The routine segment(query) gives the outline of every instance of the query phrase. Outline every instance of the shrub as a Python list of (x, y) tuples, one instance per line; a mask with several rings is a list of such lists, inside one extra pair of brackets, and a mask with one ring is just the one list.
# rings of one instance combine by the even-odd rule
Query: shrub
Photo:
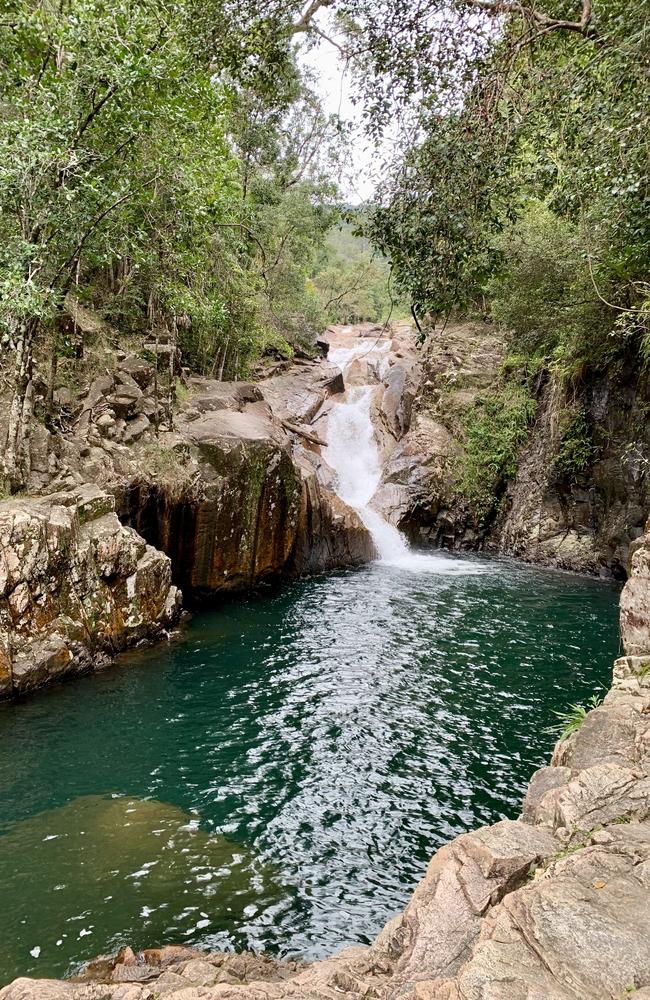
[(593, 460), (595, 449), (590, 425), (583, 407), (575, 404), (564, 411), (560, 420), (559, 434), (559, 446), (553, 462), (554, 469), (563, 478), (569, 482), (573, 482), (583, 473), (587, 470)]
[(504, 231), (497, 242), (502, 262), (500, 274), (489, 286), (492, 317), (513, 332), (513, 353), (554, 357), (557, 368), (576, 360), (594, 360), (594, 343), (600, 339), (603, 350), (611, 350), (611, 343), (607, 343), (609, 328), (605, 322), (589, 273), (585, 250), (576, 227), (571, 222), (557, 217), (540, 201), (532, 201), (521, 217)]
[(482, 521), (497, 504), (505, 484), (516, 474), (518, 453), (528, 434), (529, 427), (536, 411), (536, 402), (527, 385), (519, 382), (510, 382), (496, 392), (486, 397), (480, 397), (466, 416), (464, 423), (466, 438), (464, 459), (458, 486), (461, 493), (467, 500), (477, 520)]

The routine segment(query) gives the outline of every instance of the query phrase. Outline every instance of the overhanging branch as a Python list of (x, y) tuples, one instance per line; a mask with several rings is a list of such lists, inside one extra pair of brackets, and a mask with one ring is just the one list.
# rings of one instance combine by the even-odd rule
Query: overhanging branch
[(320, 9), (334, 5), (334, 0), (311, 0), (299, 19), (292, 27), (292, 33), (295, 34), (311, 31), (313, 27), (312, 23), (313, 19)]
[(592, 18), (592, 0), (583, 0), (581, 16), (579, 20), (567, 20), (552, 17), (538, 10), (534, 6), (512, 0), (462, 0), (467, 5), (494, 15), (505, 14), (511, 14), (518, 15), (527, 19), (550, 31), (559, 30), (564, 30), (577, 32), (586, 36), (592, 34), (591, 22)]

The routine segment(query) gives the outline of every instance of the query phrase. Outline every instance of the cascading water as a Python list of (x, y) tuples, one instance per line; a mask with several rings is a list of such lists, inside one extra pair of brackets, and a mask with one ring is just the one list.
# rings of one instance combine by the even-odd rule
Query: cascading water
[(399, 531), (369, 506), (371, 500), (380, 482), (381, 472), (378, 449), (370, 413), (375, 386), (369, 385), (348, 388), (345, 402), (338, 403), (329, 416), (327, 460), (337, 474), (336, 492), (347, 504), (356, 510), (371, 534), (380, 559), (387, 562), (404, 559), (409, 556), (409, 549)]
[[(371, 416), (373, 397), (377, 390), (377, 382), (368, 384), (347, 387), (344, 399), (333, 407), (328, 418), (326, 459), (336, 474), (335, 489), (340, 498), (356, 511), (371, 534), (380, 562), (409, 571), (421, 572), (474, 574), (483, 572), (486, 568), (477, 563), (436, 555), (413, 552), (399, 530), (369, 505), (382, 477), (379, 451)], [(330, 350), (328, 359), (342, 369), (344, 380), (354, 361), (365, 360), (381, 374), (390, 346), (390, 341), (362, 341), (350, 347), (340, 347)]]

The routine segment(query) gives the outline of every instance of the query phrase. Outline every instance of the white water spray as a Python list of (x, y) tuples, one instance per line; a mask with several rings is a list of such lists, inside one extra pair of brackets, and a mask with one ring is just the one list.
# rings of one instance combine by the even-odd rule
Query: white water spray
[(370, 385), (348, 388), (345, 400), (334, 407), (329, 415), (327, 460), (337, 474), (336, 490), (341, 499), (358, 512), (359, 516), (370, 532), (381, 561), (394, 561), (408, 556), (409, 550), (399, 531), (369, 506), (371, 500), (380, 482), (381, 472), (378, 449), (370, 414), (372, 399), (376, 387)]
[[(347, 387), (344, 400), (333, 406), (328, 418), (326, 459), (336, 474), (336, 491), (342, 500), (355, 510), (371, 534), (380, 562), (417, 572), (455, 573), (482, 572), (477, 564), (442, 556), (414, 553), (398, 529), (369, 505), (381, 479), (381, 466), (377, 442), (371, 416), (371, 406), (378, 385), (374, 384)], [(360, 342), (353, 346), (331, 350), (327, 359), (341, 368), (344, 378), (349, 367), (356, 359), (369, 359), (381, 365), (391, 342)]]

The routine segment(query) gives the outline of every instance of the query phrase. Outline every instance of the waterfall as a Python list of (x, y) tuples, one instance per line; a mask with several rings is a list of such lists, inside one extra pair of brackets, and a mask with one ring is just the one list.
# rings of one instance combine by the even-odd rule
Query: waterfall
[[(486, 568), (476, 563), (440, 555), (413, 552), (400, 531), (369, 505), (380, 482), (382, 472), (378, 446), (371, 415), (373, 397), (377, 389), (377, 382), (360, 385), (347, 385), (344, 399), (333, 406), (328, 416), (326, 459), (336, 475), (335, 490), (342, 500), (355, 510), (371, 535), (381, 563), (409, 571), (442, 574), (475, 574), (484, 572)], [(329, 351), (328, 359), (341, 368), (345, 380), (352, 363), (358, 359), (369, 359), (380, 373), (387, 360), (385, 356), (390, 349), (390, 341), (378, 342), (358, 340), (352, 347), (338, 347)]]
[(400, 532), (369, 505), (380, 481), (381, 471), (378, 449), (370, 413), (375, 386), (349, 387), (346, 393), (346, 400), (336, 405), (329, 414), (326, 459), (336, 473), (336, 493), (350, 506), (355, 509), (371, 534), (381, 561), (392, 561), (403, 558), (408, 555), (409, 550)]
[[(371, 407), (377, 384), (347, 387), (345, 399), (332, 408), (328, 422), (326, 459), (336, 474), (336, 492), (349, 506), (356, 510), (371, 535), (381, 562), (392, 563), (402, 562), (410, 556), (409, 547), (400, 532), (369, 505), (381, 479), (381, 468), (379, 452), (371, 417)], [(341, 367), (345, 379), (347, 369), (355, 359), (373, 355), (373, 360), (385, 353), (390, 348), (390, 341), (380, 344), (362, 342), (350, 348), (341, 348), (330, 351), (329, 360)]]

